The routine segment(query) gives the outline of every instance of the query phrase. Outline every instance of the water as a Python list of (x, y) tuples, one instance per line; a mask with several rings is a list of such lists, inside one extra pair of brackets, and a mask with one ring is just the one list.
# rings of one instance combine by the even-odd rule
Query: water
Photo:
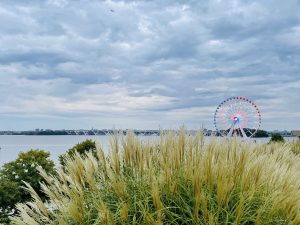
[[(75, 145), (87, 139), (91, 139), (97, 141), (101, 143), (106, 153), (108, 151), (109, 145), (110, 136), (103, 136), (87, 135), (83, 136), (79, 135), (67, 135), (57, 136), (53, 135), (47, 136), (36, 136), (32, 135), (28, 136), (18, 135), (0, 135), (0, 167), (5, 163), (9, 162), (16, 159), (19, 153), (27, 151), (31, 149), (40, 149), (45, 150), (50, 152), (50, 157), (56, 164), (58, 161), (58, 156), (65, 153), (69, 149)], [(140, 136), (141, 139), (146, 140), (152, 139), (158, 137), (146, 136)]]
[(1, 146), (0, 155), (0, 166), (4, 165), (3, 164), (16, 159), (20, 151), (27, 151), (31, 149), (40, 149), (45, 150), (50, 152), (50, 158), (56, 162), (58, 161), (58, 156), (64, 153), (71, 148), (76, 144), (81, 142), (87, 139), (90, 139), (100, 141), (103, 146), (107, 149), (109, 142), (108, 136), (80, 136), (76, 135), (72, 136), (22, 136), (7, 135), (0, 136), (0, 148)]
[[(18, 155), (21, 151), (25, 152), (31, 149), (42, 149), (50, 152), (50, 157), (54, 162), (58, 163), (58, 156), (64, 153), (76, 144), (88, 139), (96, 140), (100, 142), (103, 146), (105, 151), (109, 150), (108, 149), (110, 136), (75, 136), (70, 135), (64, 136), (20, 136), (4, 135), (0, 135), (0, 166), (6, 163), (16, 159)], [(267, 143), (271, 138), (259, 138), (254, 140), (258, 143)], [(140, 136), (141, 139), (146, 140), (156, 138), (154, 137)], [(289, 137), (284, 139), (288, 141), (293, 141), (297, 138)], [(208, 139), (209, 137), (205, 137)]]

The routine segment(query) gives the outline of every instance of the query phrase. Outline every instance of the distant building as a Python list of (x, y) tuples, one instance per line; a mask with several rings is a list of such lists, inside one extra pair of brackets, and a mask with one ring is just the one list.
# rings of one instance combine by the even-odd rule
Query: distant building
[(300, 138), (300, 130), (295, 130), (291, 132), (293, 136), (296, 136)]

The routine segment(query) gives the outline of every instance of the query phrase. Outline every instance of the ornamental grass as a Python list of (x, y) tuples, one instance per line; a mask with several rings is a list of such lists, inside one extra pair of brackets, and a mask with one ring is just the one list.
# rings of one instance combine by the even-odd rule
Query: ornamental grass
[(131, 132), (126, 137), (114, 135), (111, 139), (109, 153), (105, 154), (101, 145), (97, 143), (97, 154), (87, 153), (84, 157), (77, 154), (65, 159), (64, 168), (58, 168), (56, 175), (51, 176), (40, 170), (41, 174), (47, 182), (42, 184), (42, 190), (48, 197), (48, 202), (43, 202), (34, 190), (26, 183), (26, 190), (31, 193), (32, 201), (25, 204), (18, 204), (19, 216), (12, 218), (13, 223), (19, 225), (61, 225), (138, 224), (201, 224), (205, 225), (224, 224), (266, 225), (271, 224), (278, 225), (283, 224), (300, 225), (300, 160), (299, 155), (294, 153), (293, 145), (287, 143), (261, 144), (250, 143), (237, 140), (220, 140), (204, 141), (202, 131), (191, 137), (182, 129), (180, 133), (172, 132), (163, 133), (157, 141), (142, 141)]

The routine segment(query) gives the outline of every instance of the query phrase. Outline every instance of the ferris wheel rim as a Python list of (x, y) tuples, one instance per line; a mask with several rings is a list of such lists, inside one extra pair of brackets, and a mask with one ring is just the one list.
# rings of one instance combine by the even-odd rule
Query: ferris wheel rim
[[(245, 105), (244, 103), (248, 103), (248, 107), (250, 106), (255, 109), (255, 112), (258, 117), (256, 123), (257, 121), (257, 127), (256, 125), (253, 130), (253, 134), (250, 130), (252, 130), (250, 127), (250, 129), (246, 127), (237, 126), (235, 129), (232, 127), (236, 125), (232, 125), (229, 132), (228, 131), (227, 136), (232, 129), (234, 129), (237, 133), (239, 129), (242, 134), (243, 132), (242, 136), (247, 136), (245, 137), (249, 138), (253, 137), (256, 134), (259, 129), (261, 125), (261, 114), (259, 109), (255, 102), (248, 98), (243, 96), (232, 96), (234, 97), (230, 97), (220, 103), (217, 107), (214, 114), (214, 125), (217, 132), (218, 133), (222, 136), (226, 136), (224, 134), (224, 129), (222, 133), (217, 124), (217, 116), (219, 111), (226, 103), (231, 102), (235, 102), (239, 101), (241, 105), (242, 102)], [(250, 135), (249, 136), (245, 135), (244, 130), (244, 129), (248, 130), (249, 133), (250, 131)], [(248, 115), (247, 114), (246, 119), (248, 119)]]

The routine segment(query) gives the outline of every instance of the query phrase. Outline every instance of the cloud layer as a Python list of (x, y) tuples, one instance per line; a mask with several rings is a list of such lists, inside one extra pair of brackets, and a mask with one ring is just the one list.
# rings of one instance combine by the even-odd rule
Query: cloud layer
[(225, 98), (241, 94), (254, 100), (262, 111), (263, 129), (300, 129), (300, 24), (300, 1), (229, 1), (224, 0), (200, 1), (112, 1), (90, 0), (50, 0), (46, 1), (30, 0), (2, 0), (0, 4), (0, 129), (65, 128), (109, 128), (113, 126), (120, 128), (155, 128), (159, 126), (175, 128), (183, 124), (190, 128), (213, 127), (213, 116), (216, 106)]

